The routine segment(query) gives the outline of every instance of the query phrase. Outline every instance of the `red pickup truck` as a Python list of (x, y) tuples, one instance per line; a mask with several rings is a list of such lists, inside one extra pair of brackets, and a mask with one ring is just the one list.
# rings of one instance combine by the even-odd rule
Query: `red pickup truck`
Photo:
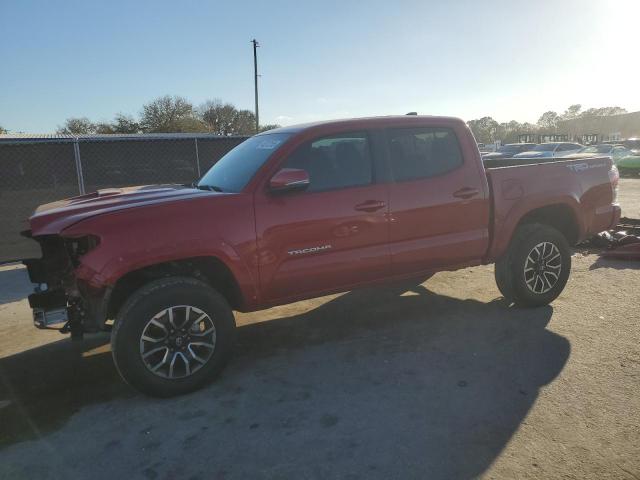
[(618, 174), (609, 157), (574, 160), (498, 160), (493, 165), (483, 164), (475, 139), (463, 121), (449, 117), (401, 116), (332, 121), (277, 129), (251, 137), (224, 156), (193, 186), (148, 186), (105, 190), (41, 206), (30, 219), (30, 230), (22, 233), (40, 242), (43, 258), (25, 261), (32, 281), (40, 285), (29, 299), (36, 326), (43, 328), (59, 327), (77, 338), (88, 332), (112, 329), (112, 356), (122, 377), (135, 388), (152, 395), (167, 396), (194, 390), (216, 377), (232, 352), (235, 324), (232, 310), (250, 311), (385, 282), (407, 279), (422, 281), (432, 273), (494, 262), (497, 285), (505, 298), (516, 305), (534, 307), (552, 302), (565, 287), (571, 266), (571, 244), (616, 225), (621, 212), (616, 202)]

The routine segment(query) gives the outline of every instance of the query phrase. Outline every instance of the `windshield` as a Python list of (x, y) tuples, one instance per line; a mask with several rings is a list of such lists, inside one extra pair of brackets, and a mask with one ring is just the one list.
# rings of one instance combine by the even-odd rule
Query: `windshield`
[(556, 148), (557, 144), (553, 143), (547, 143), (545, 144), (540, 144), (535, 146), (532, 150), (533, 151), (552, 151)]
[(586, 147), (580, 150), (580, 153), (610, 153), (612, 147), (608, 145), (598, 145), (596, 146), (592, 146)]
[(215, 164), (209, 170), (198, 183), (198, 187), (209, 188), (225, 192), (240, 192), (248, 183), (257, 171), (268, 159), (291, 135), (290, 133), (272, 133), (259, 135), (249, 138), (226, 154)]

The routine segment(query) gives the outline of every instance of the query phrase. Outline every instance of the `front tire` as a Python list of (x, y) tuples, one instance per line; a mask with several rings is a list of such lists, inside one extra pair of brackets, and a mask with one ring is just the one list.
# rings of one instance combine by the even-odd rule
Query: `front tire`
[(568, 280), (571, 267), (571, 252), (566, 239), (559, 231), (552, 227), (542, 224), (527, 224), (518, 228), (515, 233), (510, 246), (506, 254), (496, 262), (495, 269), (496, 284), (506, 300), (522, 307), (535, 307), (549, 304), (558, 297), (565, 287)]
[(134, 388), (150, 396), (167, 397), (188, 393), (200, 388), (211, 381), (221, 372), (232, 352), (235, 336), (235, 322), (232, 311), (224, 297), (202, 281), (187, 277), (168, 277), (153, 281), (139, 289), (127, 300), (118, 313), (112, 334), (111, 343), (112, 354), (117, 370), (125, 381)]

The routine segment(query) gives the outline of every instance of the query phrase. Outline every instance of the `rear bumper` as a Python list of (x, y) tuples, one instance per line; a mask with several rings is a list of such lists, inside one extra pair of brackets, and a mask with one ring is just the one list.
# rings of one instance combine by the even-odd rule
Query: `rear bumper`
[(591, 236), (601, 232), (615, 228), (619, 223), (621, 216), (621, 207), (617, 204), (610, 204), (596, 209), (592, 222), (582, 239), (590, 238)]
[(609, 228), (613, 228), (619, 224), (621, 216), (621, 207), (618, 205), (613, 205), (613, 217), (611, 225), (612, 226)]

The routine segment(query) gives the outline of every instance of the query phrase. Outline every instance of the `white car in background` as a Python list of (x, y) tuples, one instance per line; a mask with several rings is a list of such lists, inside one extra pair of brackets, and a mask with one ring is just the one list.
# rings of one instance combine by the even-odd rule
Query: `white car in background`
[(571, 142), (550, 142), (548, 143), (544, 143), (537, 145), (530, 150), (516, 154), (513, 158), (515, 159), (520, 158), (540, 158), (559, 157), (569, 155), (577, 152), (583, 148), (583, 145)]
[(627, 156), (632, 155), (632, 151), (628, 149), (623, 145), (613, 144), (600, 144), (585, 147), (574, 154), (564, 155), (574, 159), (587, 158), (599, 156), (611, 156), (615, 164), (618, 160)]

